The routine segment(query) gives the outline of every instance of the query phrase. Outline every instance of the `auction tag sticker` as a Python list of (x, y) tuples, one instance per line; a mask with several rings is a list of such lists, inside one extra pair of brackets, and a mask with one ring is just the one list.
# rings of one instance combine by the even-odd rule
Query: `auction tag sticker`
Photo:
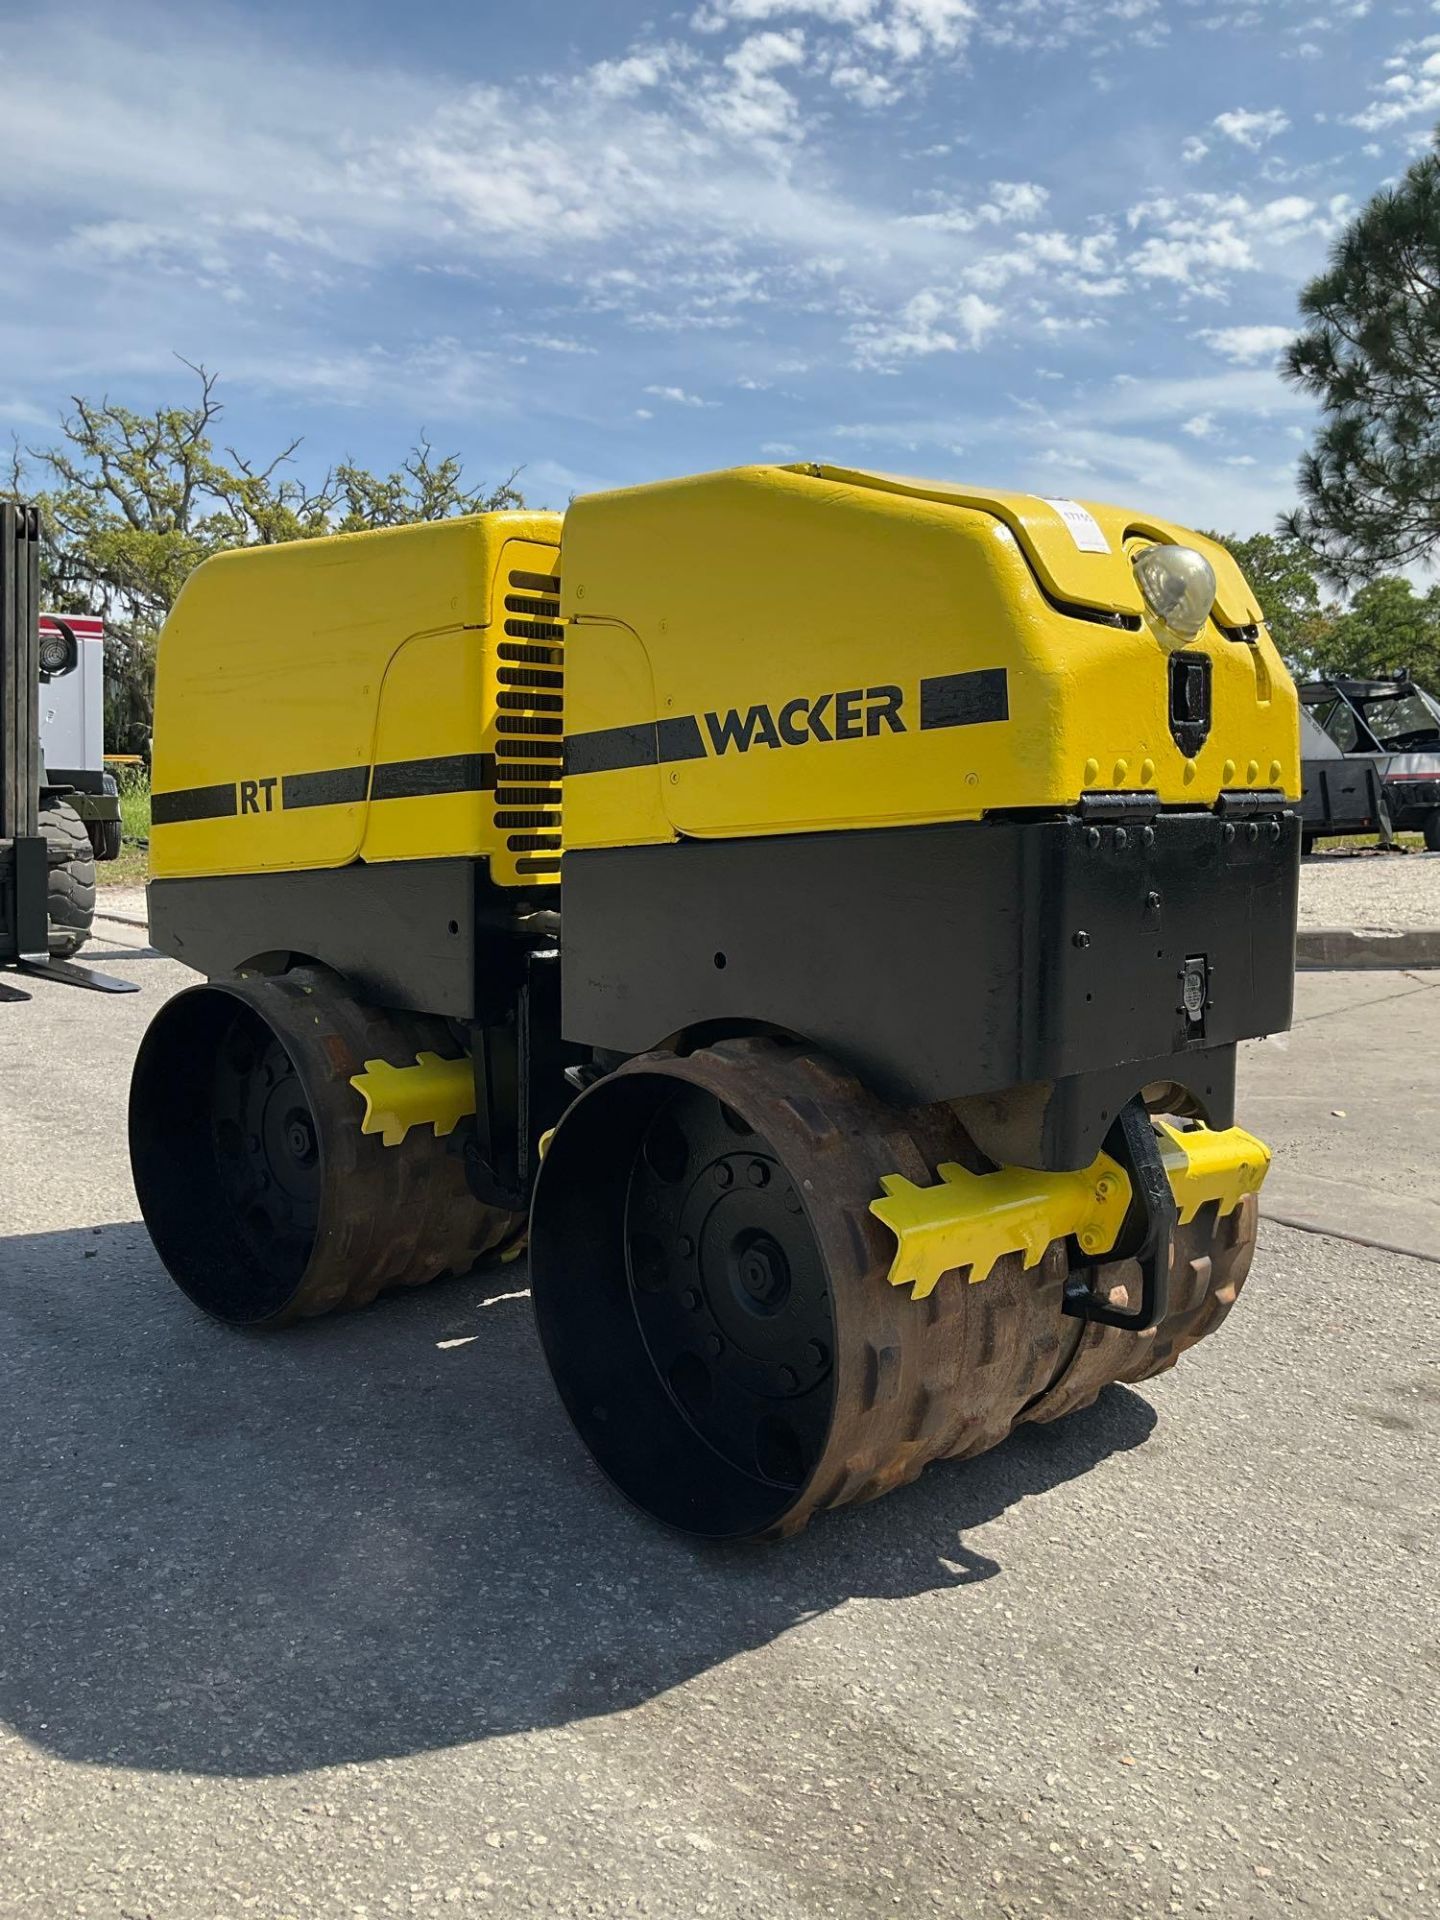
[(1052, 507), (1064, 522), (1078, 550), (1093, 553), (1109, 554), (1111, 550), (1104, 532), (1092, 514), (1082, 505), (1073, 499), (1042, 497), (1044, 503)]

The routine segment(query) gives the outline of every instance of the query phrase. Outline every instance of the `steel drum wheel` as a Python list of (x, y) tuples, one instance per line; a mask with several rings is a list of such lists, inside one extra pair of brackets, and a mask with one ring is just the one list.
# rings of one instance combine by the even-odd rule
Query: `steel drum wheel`
[[(531, 1215), (531, 1287), (542, 1346), (566, 1410), (603, 1472), (639, 1507), (669, 1525), (710, 1538), (788, 1536), (821, 1510), (875, 1497), (916, 1477), (930, 1461), (980, 1454), (1027, 1420), (1047, 1421), (1091, 1402), (1108, 1383), (1148, 1378), (1222, 1323), (1243, 1284), (1256, 1237), (1253, 1198), (1222, 1220), (1208, 1207), (1174, 1237), (1170, 1317), (1145, 1335), (1089, 1325), (1063, 1312), (1070, 1250), (1057, 1240), (1031, 1270), (1012, 1255), (975, 1287), (958, 1271), (921, 1302), (887, 1282), (894, 1240), (868, 1210), (886, 1172), (928, 1184), (940, 1160), (986, 1166), (948, 1106), (903, 1113), (887, 1108), (838, 1067), (801, 1048), (757, 1038), (724, 1041), (686, 1056), (658, 1052), (629, 1061), (587, 1091), (560, 1121), (542, 1166)], [(1096, 1284), (1113, 1297), (1139, 1284), (1133, 1261), (1101, 1265)]]
[(372, 1058), (408, 1066), (423, 1049), (453, 1055), (453, 1041), (441, 1021), (361, 1006), (333, 974), (305, 966), (277, 977), (237, 976), (188, 989), (164, 1004), (141, 1043), (131, 1090), (129, 1144), (137, 1193), (151, 1238), (173, 1279), (206, 1313), (234, 1325), (267, 1330), (338, 1308), (365, 1305), (383, 1290), (465, 1272), (522, 1231), (524, 1217), (485, 1206), (468, 1191), (458, 1139), (437, 1140), (430, 1127), (413, 1127), (398, 1147), (360, 1133), (364, 1105), (350, 1082)]

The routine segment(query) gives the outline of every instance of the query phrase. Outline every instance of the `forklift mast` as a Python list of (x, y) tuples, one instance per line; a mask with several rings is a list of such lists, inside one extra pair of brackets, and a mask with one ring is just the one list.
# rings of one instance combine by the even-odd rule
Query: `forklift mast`
[(14, 965), (26, 956), (47, 957), (47, 859), (38, 816), (40, 776), (39, 715), (39, 669), (40, 517), (37, 507), (21, 503), (0, 504), (0, 965)]
[[(51, 953), (50, 900), (52, 858), (41, 809), (42, 792), (54, 795), (46, 780), (40, 738), (40, 688), (43, 677), (40, 630), (40, 512), (34, 504), (0, 502), (0, 967), (16, 967), (27, 975), (104, 992), (135, 992), (135, 985)], [(15, 986), (0, 985), (0, 1003), (26, 999), (30, 996)]]

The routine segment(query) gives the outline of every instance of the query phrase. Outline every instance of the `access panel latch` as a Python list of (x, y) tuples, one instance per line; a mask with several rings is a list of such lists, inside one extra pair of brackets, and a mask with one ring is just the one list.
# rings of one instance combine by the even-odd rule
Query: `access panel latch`
[(1209, 737), (1212, 721), (1212, 663), (1208, 655), (1177, 652), (1169, 658), (1169, 723), (1172, 737), (1180, 750), (1188, 759), (1197, 755)]

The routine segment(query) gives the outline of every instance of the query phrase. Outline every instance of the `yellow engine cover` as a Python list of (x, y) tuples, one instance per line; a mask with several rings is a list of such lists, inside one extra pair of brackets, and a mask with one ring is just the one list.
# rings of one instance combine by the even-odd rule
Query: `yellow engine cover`
[(500, 884), (541, 884), (559, 879), (564, 633), (558, 619), (560, 515), (497, 512), (384, 531), (237, 551), (208, 561), (189, 579), (165, 627), (158, 651), (151, 862), (155, 878), (337, 867), (356, 861), (483, 856)]
[[(1261, 611), (1229, 554), (1197, 535), (1127, 509), (974, 491), (841, 469), (757, 467), (580, 498), (566, 515), (563, 610), (572, 622), (567, 697), (566, 846), (582, 847), (976, 818), (993, 809), (1072, 807), (1087, 791), (1152, 790), (1162, 805), (1211, 806), (1224, 790), (1300, 790), (1296, 695), (1265, 628), (1246, 640)], [(1214, 718), (1203, 747), (1186, 753), (1171, 732), (1170, 656), (1178, 646), (1149, 620), (1132, 574), (1130, 552), (1158, 540), (1201, 548), (1220, 586), (1212, 622), (1183, 652), (1208, 660)]]

